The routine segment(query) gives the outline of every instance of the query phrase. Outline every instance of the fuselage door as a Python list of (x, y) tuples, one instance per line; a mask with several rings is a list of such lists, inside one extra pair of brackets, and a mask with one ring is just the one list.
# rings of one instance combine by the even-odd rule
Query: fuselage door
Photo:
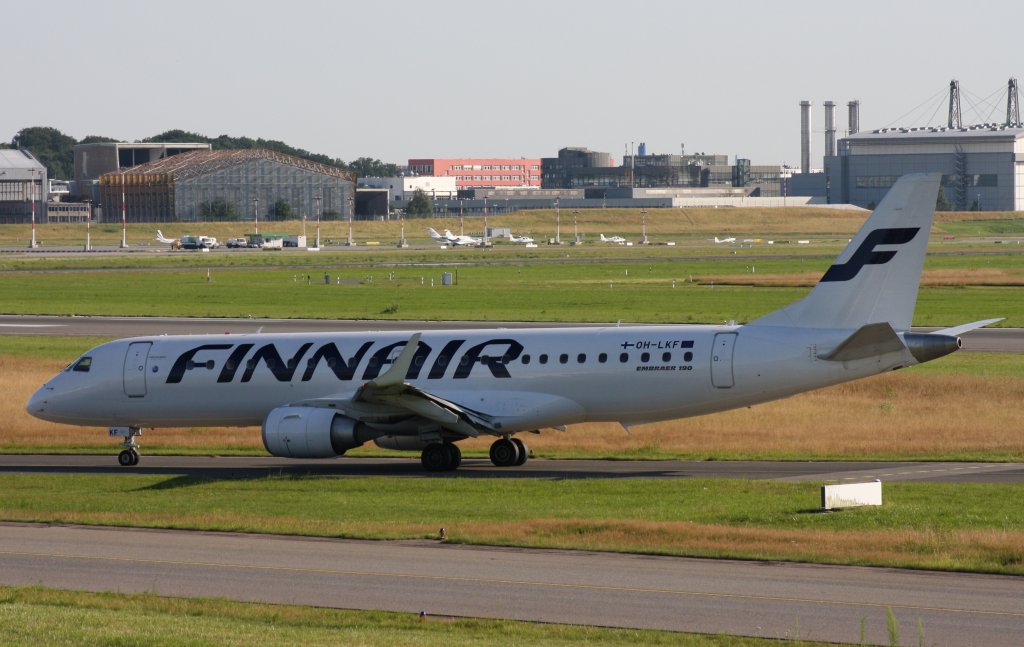
[(715, 337), (712, 351), (711, 376), (713, 386), (717, 388), (730, 388), (734, 386), (733, 365), (733, 352), (737, 333), (717, 333)]
[(131, 397), (142, 397), (146, 395), (146, 364), (152, 342), (133, 342), (129, 346), (126, 354), (123, 371), (123, 380), (125, 394)]

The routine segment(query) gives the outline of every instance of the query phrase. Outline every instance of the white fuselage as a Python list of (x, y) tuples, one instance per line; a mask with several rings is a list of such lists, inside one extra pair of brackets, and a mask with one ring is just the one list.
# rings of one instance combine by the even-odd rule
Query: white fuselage
[[(505, 433), (590, 421), (613, 421), (630, 424), (693, 416), (758, 403), (916, 363), (906, 350), (850, 362), (823, 361), (817, 356), (840, 343), (852, 331), (839, 329), (820, 330), (764, 326), (634, 326), (543, 329), (503, 329), (424, 332), (405, 381), (410, 385), (491, 416)], [(77, 367), (80, 360), (45, 384), (28, 403), (29, 412), (40, 418), (71, 424), (146, 427), (259, 425), (275, 407), (325, 399), (350, 399), (360, 386), (384, 373), (409, 339), (407, 332), (362, 333), (208, 335), (140, 337), (106, 343), (86, 353), (88, 371)]]

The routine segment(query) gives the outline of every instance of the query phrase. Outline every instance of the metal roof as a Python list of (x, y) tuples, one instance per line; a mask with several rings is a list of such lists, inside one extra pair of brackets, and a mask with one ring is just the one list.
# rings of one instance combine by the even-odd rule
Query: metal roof
[(5, 169), (28, 170), (43, 170), (44, 166), (37, 160), (27, 150), (11, 149), (0, 149), (0, 168)]
[(936, 140), (988, 138), (993, 139), (1019, 139), (1024, 138), (1024, 125), (1017, 124), (1010, 127), (1003, 123), (988, 123), (954, 128), (944, 127), (885, 128), (872, 131), (863, 131), (843, 138), (854, 142), (861, 141), (871, 141), (893, 139)]
[[(339, 168), (266, 149), (236, 149), (232, 150), (211, 151), (200, 150), (178, 154), (127, 169), (123, 172), (128, 175), (147, 174), (169, 174), (176, 180), (184, 180), (223, 170), (253, 161), (266, 160), (295, 167), (312, 172), (328, 175), (352, 181), (356, 180), (354, 174)], [(121, 172), (113, 172), (104, 175), (109, 176), (118, 176)]]

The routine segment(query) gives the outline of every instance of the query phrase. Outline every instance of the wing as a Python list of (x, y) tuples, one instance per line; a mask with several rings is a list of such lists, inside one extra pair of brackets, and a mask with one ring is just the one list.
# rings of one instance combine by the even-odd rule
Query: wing
[(415, 415), (436, 423), (445, 429), (474, 438), (482, 433), (499, 434), (494, 418), (488, 415), (465, 407), (408, 384), (405, 379), (418, 347), (421, 333), (416, 333), (411, 337), (400, 354), (384, 374), (360, 386), (353, 395), (334, 398), (321, 398), (296, 404), (334, 408), (348, 417), (369, 423), (378, 422), (393, 417)]

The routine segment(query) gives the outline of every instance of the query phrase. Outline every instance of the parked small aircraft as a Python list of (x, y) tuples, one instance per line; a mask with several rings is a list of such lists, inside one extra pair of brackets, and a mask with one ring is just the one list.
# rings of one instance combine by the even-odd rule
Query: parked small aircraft
[(157, 233), (155, 240), (158, 242), (171, 245), (176, 247), (179, 241), (175, 238), (168, 238), (163, 235), (160, 229), (156, 229)]
[(459, 245), (482, 245), (482, 239), (469, 236), (457, 235), (453, 234), (450, 230), (446, 229), (443, 235), (428, 226), (427, 230), (432, 239), (441, 244), (454, 246)]
[(532, 238), (527, 236), (520, 236), (510, 235), (509, 238), (510, 242), (517, 243), (522, 243), (526, 244), (533, 243), (536, 241)]
[(600, 241), (606, 243), (624, 244), (627, 242), (625, 238), (616, 235), (609, 237), (605, 237), (604, 234), (600, 234)]
[(736, 242), (736, 237), (727, 237), (720, 239), (717, 236), (713, 239), (716, 244), (731, 243)]

